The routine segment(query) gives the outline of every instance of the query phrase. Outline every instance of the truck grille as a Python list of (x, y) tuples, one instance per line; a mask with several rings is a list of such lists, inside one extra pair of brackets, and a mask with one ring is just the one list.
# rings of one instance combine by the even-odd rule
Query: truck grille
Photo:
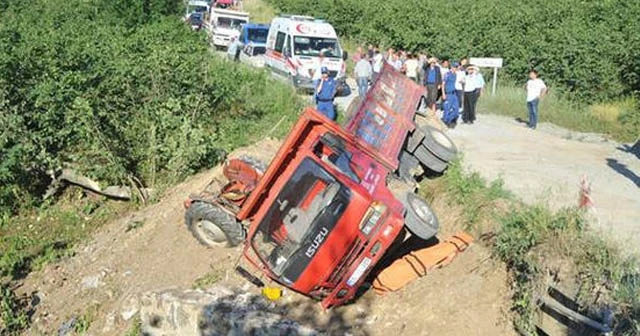
[(266, 52), (266, 48), (264, 47), (253, 47), (253, 56), (265, 54)]
[(334, 270), (328, 279), (328, 282), (334, 284), (338, 282), (344, 275), (348, 268), (353, 262), (363, 251), (366, 246), (365, 242), (359, 239), (356, 239), (349, 248), (348, 252), (342, 260)]

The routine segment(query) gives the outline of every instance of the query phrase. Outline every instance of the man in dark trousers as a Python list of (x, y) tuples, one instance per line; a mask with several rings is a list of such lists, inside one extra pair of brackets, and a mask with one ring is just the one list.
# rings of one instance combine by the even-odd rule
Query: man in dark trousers
[(321, 67), (321, 78), (317, 85), (316, 90), (316, 94), (317, 110), (322, 113), (330, 119), (335, 121), (336, 115), (334, 104), (334, 99), (336, 94), (337, 86), (335, 80), (329, 76), (329, 72), (327, 67)]
[(436, 109), (436, 102), (438, 97), (438, 93), (441, 89), (442, 83), (442, 78), (440, 69), (436, 65), (436, 59), (432, 57), (428, 59), (428, 65), (425, 65), (424, 74), (424, 84), (426, 88), (427, 92), (426, 103), (435, 113)]

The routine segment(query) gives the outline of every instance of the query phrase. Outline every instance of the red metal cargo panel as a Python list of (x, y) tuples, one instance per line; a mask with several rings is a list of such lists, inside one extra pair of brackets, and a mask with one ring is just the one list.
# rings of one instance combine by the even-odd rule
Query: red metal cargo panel
[(390, 65), (385, 63), (382, 72), (369, 91), (365, 99), (351, 116), (347, 123), (346, 129), (358, 138), (376, 154), (378, 160), (391, 170), (397, 169), (399, 162), (399, 155), (405, 141), (407, 134), (416, 127), (413, 120), (421, 98), (425, 93), (425, 89), (394, 69)]

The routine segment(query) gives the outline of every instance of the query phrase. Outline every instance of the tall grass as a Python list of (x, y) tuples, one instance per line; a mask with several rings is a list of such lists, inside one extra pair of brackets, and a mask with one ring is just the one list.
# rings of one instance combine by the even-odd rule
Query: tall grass
[(450, 166), (443, 178), (424, 182), (421, 189), (424, 196), (430, 200), (451, 205), (448, 210), (462, 212), (459, 216), (447, 213), (447, 217), (462, 219), (462, 226), (481, 237), (481, 241), (492, 249), (495, 256), (506, 264), (511, 274), (513, 291), (512, 310), (516, 313), (514, 323), (519, 330), (534, 333), (537, 304), (536, 298), (544, 294), (546, 277), (557, 265), (559, 260), (575, 268), (567, 271), (568, 278), (563, 280), (577, 286), (579, 290), (576, 299), (584, 311), (594, 314), (606, 306), (613, 308), (615, 316), (614, 330), (616, 335), (640, 335), (640, 269), (637, 261), (624, 256), (612, 242), (588, 229), (582, 211), (575, 208), (568, 208), (552, 211), (545, 204), (525, 205), (502, 187), (500, 180), (489, 183), (476, 173), (465, 171), (459, 160)]
[(251, 22), (262, 23), (270, 23), (272, 19), (276, 16), (276, 12), (271, 6), (267, 4), (262, 0), (243, 0), (243, 11), (250, 13), (250, 18)]
[[(635, 120), (640, 113), (635, 100), (631, 98), (611, 103), (595, 103), (591, 105), (582, 104), (572, 101), (569, 95), (563, 95), (551, 89), (546, 96), (542, 98), (539, 108), (539, 116), (540, 122), (547, 122), (576, 131), (601, 133), (607, 135), (616, 140), (624, 142), (633, 142), (640, 134), (640, 129), (637, 123), (624, 121), (631, 117)], [(495, 96), (491, 96), (490, 89), (479, 101), (479, 112), (502, 115), (528, 120), (528, 114), (526, 104), (526, 95), (523, 86), (517, 86), (510, 83), (499, 85)]]

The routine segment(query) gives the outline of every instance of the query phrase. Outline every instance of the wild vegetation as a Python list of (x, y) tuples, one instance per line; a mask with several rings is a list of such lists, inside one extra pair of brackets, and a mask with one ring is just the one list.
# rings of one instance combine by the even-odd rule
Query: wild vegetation
[(204, 34), (193, 32), (178, 19), (183, 9), (181, 2), (172, 0), (148, 1), (139, 0), (91, 1), (38, 0), (30, 1), (5, 0), (0, 3), (0, 179), (0, 334), (10, 334), (24, 328), (29, 321), (24, 310), (26, 301), (13, 295), (11, 281), (49, 261), (68, 254), (68, 249), (102, 223), (129, 209), (131, 205), (111, 202), (99, 197), (88, 197), (80, 191), (67, 191), (43, 202), (42, 196), (52, 177), (63, 168), (71, 168), (105, 185), (130, 185), (135, 182), (153, 189), (158, 197), (164, 188), (201, 169), (213, 166), (223, 158), (225, 152), (269, 134), (280, 137), (296, 118), (301, 103), (287, 86), (271, 80), (268, 74), (229, 63), (212, 55)]
[(548, 277), (560, 276), (565, 285), (569, 283), (577, 293), (577, 300), (583, 313), (598, 317), (604, 309), (612, 309), (615, 316), (613, 328), (615, 335), (640, 335), (640, 269), (637, 261), (623, 254), (618, 248), (595, 232), (587, 229), (586, 213), (576, 208), (566, 208), (554, 211), (544, 204), (525, 205), (504, 189), (500, 180), (488, 183), (476, 173), (466, 172), (459, 161), (449, 167), (443, 178), (424, 182), (422, 195), (433, 201), (444, 198), (452, 212), (458, 211), (462, 213), (457, 223), (447, 223), (469, 230), (479, 237), (481, 242), (491, 247), (495, 256), (506, 264), (511, 274), (513, 292), (512, 305), (515, 327), (525, 334), (535, 335), (535, 314), (539, 296), (543, 296)]

